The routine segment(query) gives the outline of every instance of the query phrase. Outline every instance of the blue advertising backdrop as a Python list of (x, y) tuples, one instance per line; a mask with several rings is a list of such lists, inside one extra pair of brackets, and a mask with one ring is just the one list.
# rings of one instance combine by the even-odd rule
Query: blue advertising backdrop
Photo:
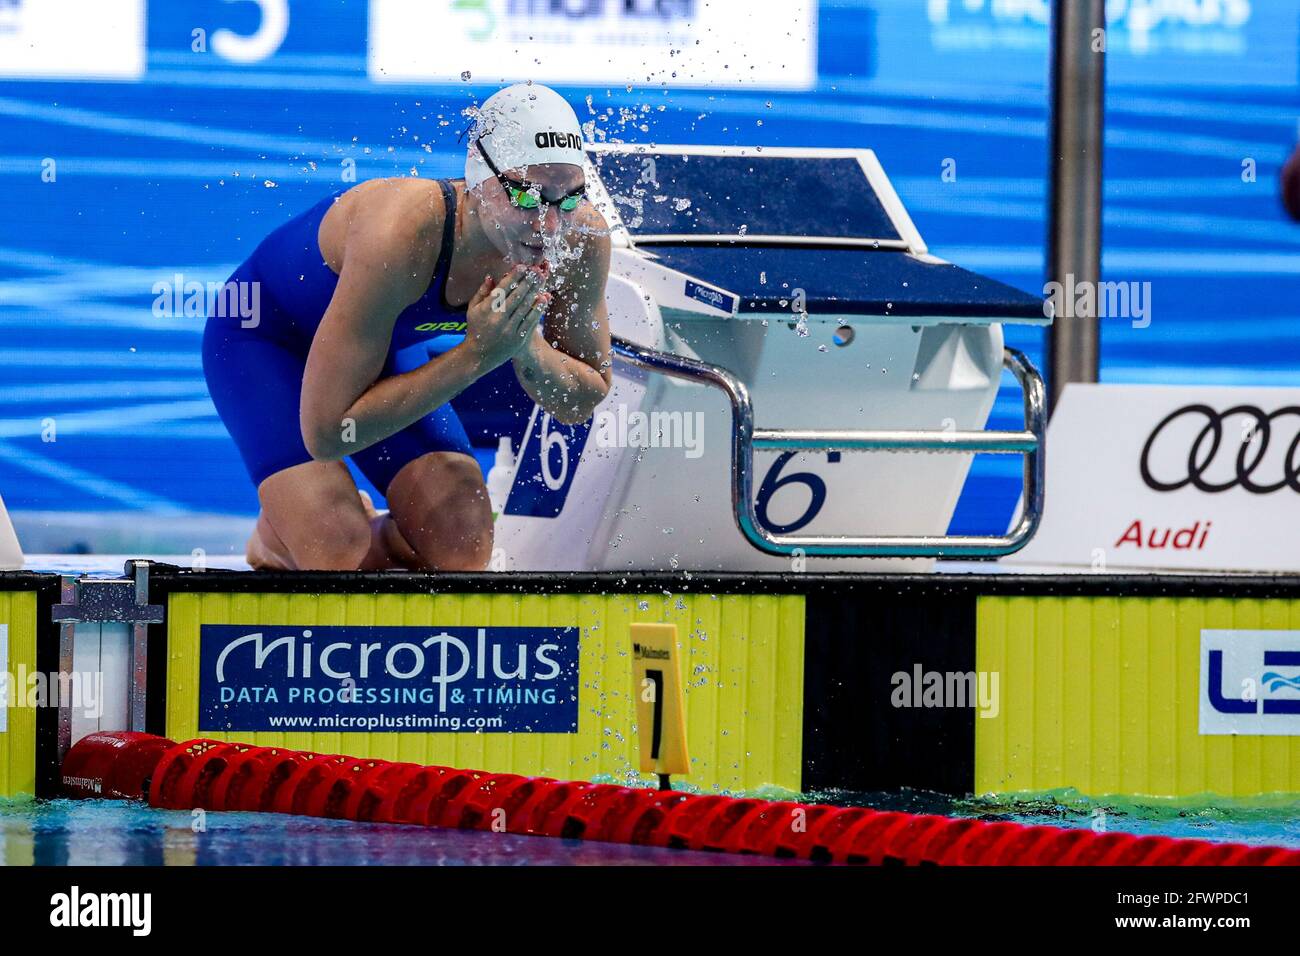
[[(0, 248), (0, 494), (37, 551), (44, 528), (75, 527), (72, 545), (112, 547), (113, 515), (166, 527), (207, 517), (248, 519), (256, 510), (256, 496), (207, 395), (199, 361), (200, 318), (155, 313), (158, 290), (175, 280), (222, 281), (270, 229), (339, 185), (350, 168), (358, 177), (458, 175), (463, 112), (507, 80), (478, 72), (455, 84), (373, 83), (367, 68), (367, 0), (170, 0), (148, 3), (146, 71), (135, 81), (0, 79), (0, 165), (6, 232)], [(1152, 283), (1150, 322), (1103, 321), (1103, 379), (1110, 382), (1299, 384), (1300, 227), (1283, 217), (1276, 178), (1296, 139), (1297, 27), (1300, 5), (1294, 0), (1111, 0), (1105, 170), (1104, 270), (1107, 279)], [(933, 252), (1026, 290), (1042, 291), (1047, 161), (1047, 0), (824, 0), (816, 5), (817, 75), (810, 90), (666, 88), (637, 75), (632, 51), (627, 85), (561, 86), (584, 118), (624, 141), (875, 148)], [(1017, 460), (978, 459), (952, 528), (961, 532), (1004, 528), (1019, 488)], [(467, 0), (453, 9), (550, 16), (555, 30), (604, 4)], [(1011, 427), (1020, 410), (1009, 380), (994, 410), (992, 427)], [(1042, 332), (1011, 328), (1007, 339), (1042, 364)], [(430, 35), (429, 58), (457, 58), (455, 38)], [(0, 31), (29, 1), (2, 0)], [(215, 531), (209, 548), (240, 547)]]

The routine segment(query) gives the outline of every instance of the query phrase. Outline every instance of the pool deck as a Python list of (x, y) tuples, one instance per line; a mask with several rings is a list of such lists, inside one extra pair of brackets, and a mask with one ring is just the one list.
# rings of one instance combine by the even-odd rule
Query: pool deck
[[(1134, 575), (1189, 576), (1208, 575), (1234, 577), (1289, 576), (1284, 574), (1263, 576), (1258, 572), (1243, 572), (1200, 569), (1169, 569), (1110, 567), (1101, 573), (1085, 566), (1065, 565), (1037, 565), (990, 561), (936, 561), (932, 575), (938, 577), (967, 574), (990, 575), (1075, 575), (1086, 577), (1100, 574), (1126, 576)], [(117, 577), (122, 575), (127, 561), (140, 560), (183, 568), (195, 568), (193, 554), (36, 554), (26, 555), (22, 570), (39, 573)], [(253, 570), (240, 555), (204, 555), (202, 568), (210, 570), (247, 571)], [(890, 573), (882, 573), (881, 577), (891, 577)], [(863, 572), (857, 571), (854, 576), (862, 576)], [(704, 577), (706, 572), (696, 572)]]

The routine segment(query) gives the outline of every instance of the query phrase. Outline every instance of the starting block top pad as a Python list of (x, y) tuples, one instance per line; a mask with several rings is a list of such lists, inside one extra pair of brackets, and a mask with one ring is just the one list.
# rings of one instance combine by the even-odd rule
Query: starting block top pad
[(793, 289), (802, 288), (808, 314), (860, 315), (948, 321), (1048, 323), (1042, 300), (1005, 284), (932, 257), (919, 257), (900, 251), (818, 246), (737, 246), (716, 244), (658, 246), (652, 250), (656, 262), (738, 295), (738, 316), (750, 313), (790, 312)]
[(808, 315), (868, 316), (917, 324), (1006, 322), (1049, 324), (1041, 298), (931, 256), (873, 152), (866, 149), (811, 149), (603, 144), (589, 147), (590, 166), (599, 180), (598, 201), (620, 241), (642, 258), (730, 294), (737, 315), (790, 312), (797, 296)]

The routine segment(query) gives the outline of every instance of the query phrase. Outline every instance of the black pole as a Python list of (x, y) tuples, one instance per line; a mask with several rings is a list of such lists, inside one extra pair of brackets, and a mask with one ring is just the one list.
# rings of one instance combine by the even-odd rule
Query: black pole
[(1052, 81), (1049, 218), (1047, 281), (1061, 284), (1060, 308), (1048, 333), (1049, 384), (1052, 410), (1067, 382), (1097, 382), (1099, 374), (1099, 325), (1095, 307), (1086, 315), (1075, 314), (1073, 289), (1081, 289), (1091, 282), (1094, 294), (1100, 281), (1103, 140), (1104, 122), (1105, 0), (1055, 0), (1052, 17)]

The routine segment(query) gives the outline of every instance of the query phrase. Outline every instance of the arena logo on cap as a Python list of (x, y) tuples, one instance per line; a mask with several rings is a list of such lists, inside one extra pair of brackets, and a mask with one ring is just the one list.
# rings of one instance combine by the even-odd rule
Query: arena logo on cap
[(573, 133), (565, 133), (553, 131), (540, 131), (534, 137), (535, 144), (539, 149), (554, 148), (574, 150), (580, 150), (582, 146), (581, 137)]
[(1300, 735), (1300, 631), (1264, 630), (1201, 630), (1200, 729), (1202, 735)]

